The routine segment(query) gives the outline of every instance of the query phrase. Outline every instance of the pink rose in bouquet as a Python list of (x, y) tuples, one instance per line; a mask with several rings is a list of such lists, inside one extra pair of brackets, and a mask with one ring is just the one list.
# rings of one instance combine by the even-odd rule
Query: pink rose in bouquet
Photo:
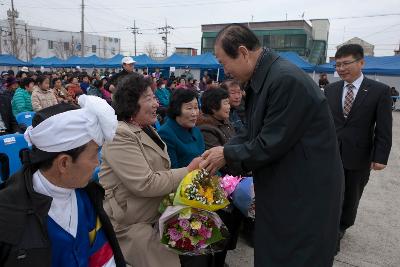
[(241, 181), (241, 177), (234, 176), (228, 175), (224, 175), (226, 176), (222, 177), (220, 183), (225, 193), (225, 196), (228, 197), (233, 193), (236, 187), (239, 183)]

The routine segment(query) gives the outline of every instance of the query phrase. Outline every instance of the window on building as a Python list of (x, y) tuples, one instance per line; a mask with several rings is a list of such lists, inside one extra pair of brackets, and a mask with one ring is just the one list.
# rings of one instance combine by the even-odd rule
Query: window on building
[(114, 42), (117, 43), (118, 43), (118, 38), (114, 38)]
[(109, 37), (108, 40), (110, 42), (114, 41), (113, 40), (113, 38)]
[(214, 49), (215, 39), (217, 38), (213, 37), (204, 37), (203, 40), (203, 49)]
[(69, 42), (64, 42), (64, 49), (65, 51), (69, 51), (70, 50), (70, 46)]
[(92, 53), (96, 53), (97, 49), (96, 45), (92, 45)]
[(54, 44), (52, 40), (49, 40), (48, 43), (48, 49), (53, 49), (54, 48)]
[(117, 54), (116, 53), (114, 46), (112, 49), (111, 47), (111, 54), (113, 55)]
[(31, 37), (30, 42), (32, 45), (36, 45), (36, 39), (32, 38)]
[(275, 49), (284, 48), (285, 40), (285, 36), (283, 35), (270, 35), (270, 40), (269, 47), (273, 49)]
[(304, 48), (306, 45), (306, 35), (301, 34), (298, 34), (294, 35), (285, 35), (285, 47), (288, 48)]

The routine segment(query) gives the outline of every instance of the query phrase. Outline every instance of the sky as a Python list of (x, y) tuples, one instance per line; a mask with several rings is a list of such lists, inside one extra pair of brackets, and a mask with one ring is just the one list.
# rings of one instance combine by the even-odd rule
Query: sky
[[(84, 0), (85, 9), (85, 32), (112, 37), (121, 38), (121, 49), (123, 53), (133, 55), (134, 48), (133, 35), (128, 27), (133, 27), (134, 21), (142, 34), (137, 35), (137, 54), (143, 53), (149, 44), (156, 47), (161, 55), (164, 47), (158, 28), (168, 24), (174, 28), (168, 38), (169, 46), (168, 54), (171, 54), (176, 46), (198, 48), (200, 53), (201, 24), (244, 22), (291, 20), (301, 19), (303, 14), (305, 20), (321, 18), (330, 20), (330, 28), (328, 44), (328, 56), (333, 56), (337, 45), (353, 37), (359, 37), (375, 46), (375, 56), (394, 55), (394, 50), (399, 48), (400, 40), (400, 0), (338, 0), (334, 1), (312, 0), (293, 1), (285, 0), (268, 1), (256, 0), (177, 0), (163, 1), (149, 0), (143, 1), (129, 0)], [(19, 12), (19, 19), (24, 20), (30, 25), (40, 26), (79, 32), (81, 28), (81, 0), (70, 0), (66, 1), (54, 0), (14, 0), (14, 6)], [(5, 19), (7, 10), (11, 7), (11, 0), (0, 0), (0, 19)]]

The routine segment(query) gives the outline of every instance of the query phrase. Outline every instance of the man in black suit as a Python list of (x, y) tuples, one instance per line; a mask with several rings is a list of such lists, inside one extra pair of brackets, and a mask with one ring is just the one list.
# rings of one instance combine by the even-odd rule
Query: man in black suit
[(360, 199), (370, 176), (370, 170), (381, 170), (386, 167), (392, 143), (392, 118), (390, 88), (385, 84), (366, 78), (361, 71), (365, 63), (363, 49), (360, 45), (348, 44), (338, 49), (335, 55), (336, 69), (342, 80), (326, 86), (324, 91), (329, 103), (334, 120), (345, 176), (345, 192), (340, 225), (339, 239), (342, 238), (346, 230), (354, 224)]

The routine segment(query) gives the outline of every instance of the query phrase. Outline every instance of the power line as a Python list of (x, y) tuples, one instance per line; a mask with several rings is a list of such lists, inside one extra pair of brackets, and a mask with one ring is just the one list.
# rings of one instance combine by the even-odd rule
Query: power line
[[(187, 3), (181, 3), (183, 2), (177, 3), (173, 3), (157, 5), (157, 8), (161, 8), (180, 7), (184, 7), (203, 6), (208, 5), (225, 4), (229, 4), (241, 2), (247, 2), (250, 0), (238, 0), (234, 1), (230, 0), (223, 0), (219, 1), (214, 1), (206, 2), (202, 1)], [(153, 9), (155, 5), (141, 5), (143, 6), (137, 5), (136, 4), (135, 9)], [(120, 9), (126, 9), (126, 7), (104, 7), (111, 10)], [(100, 7), (94, 6), (89, 7), (92, 9), (101, 9)]]
[(400, 16), (400, 13), (386, 13), (382, 14), (378, 14), (366, 15), (355, 16), (337, 17), (331, 17), (328, 19), (333, 20), (349, 19), (366, 18), (380, 17), (393, 16)]

